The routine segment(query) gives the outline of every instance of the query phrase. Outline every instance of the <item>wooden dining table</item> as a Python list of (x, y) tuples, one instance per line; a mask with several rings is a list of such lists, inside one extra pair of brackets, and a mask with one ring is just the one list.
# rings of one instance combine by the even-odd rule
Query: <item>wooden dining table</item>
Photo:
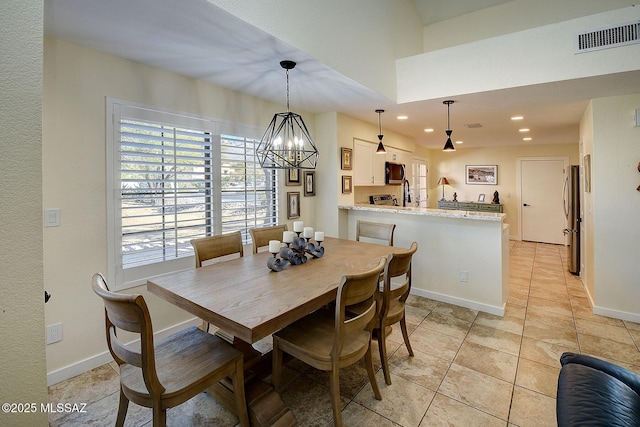
[[(263, 252), (214, 263), (203, 267), (160, 275), (148, 279), (147, 287), (150, 292), (216, 326), (229, 335), (235, 336), (235, 345), (245, 352), (245, 372), (266, 359), (253, 350), (252, 344), (334, 301), (337, 295), (337, 289), (343, 275), (362, 272), (374, 268), (383, 256), (387, 256), (391, 252), (404, 252), (408, 249), (335, 238), (327, 238), (322, 243), (324, 254), (321, 258), (314, 258), (308, 255), (305, 263), (298, 265), (290, 265), (278, 272), (269, 269), (267, 263), (271, 253)], [(222, 388), (215, 394), (228, 408), (233, 409), (233, 401)], [(247, 399), (252, 416), (251, 399), (248, 395)], [(253, 417), (252, 424), (260, 425)], [(247, 393), (251, 394), (251, 388), (247, 388)]]
[(271, 271), (267, 265), (268, 258), (274, 256), (267, 252), (248, 255), (198, 268), (155, 276), (147, 280), (147, 287), (150, 292), (216, 326), (247, 343), (254, 343), (335, 300), (342, 275), (362, 272), (375, 267), (381, 258), (392, 252), (403, 252), (407, 249), (327, 237), (321, 244), (326, 249), (322, 258), (309, 257), (308, 261), (300, 265), (289, 265), (280, 272)]

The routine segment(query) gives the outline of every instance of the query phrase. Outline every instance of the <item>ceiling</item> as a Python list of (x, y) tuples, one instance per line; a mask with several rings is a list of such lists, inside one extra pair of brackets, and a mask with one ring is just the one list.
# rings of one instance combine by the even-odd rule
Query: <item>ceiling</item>
[[(177, 9), (173, 0), (45, 0), (45, 35), (208, 82), (282, 104), (285, 104), (285, 73), (276, 63), (282, 59), (291, 59), (299, 64), (290, 73), (291, 109), (315, 113), (337, 111), (377, 124), (378, 117), (373, 110), (381, 108), (387, 110), (382, 117), (383, 131), (389, 129), (414, 138), (416, 142), (431, 148), (439, 148), (444, 145), (447, 114), (442, 98), (399, 105), (328, 67), (306, 54), (203, 0), (182, 1)], [(464, 140), (464, 147), (478, 147), (495, 145), (572, 143), (578, 141), (578, 123), (589, 99), (631, 93), (638, 90), (639, 73), (624, 74), (459, 96), (451, 107), (451, 125), (454, 141)], [(506, 0), (475, 0), (471, 2), (453, 2), (449, 0), (412, 0), (424, 24), (428, 24), (510, 1)], [(518, 129), (521, 125), (510, 120), (512, 115), (522, 115), (534, 141), (524, 143)], [(397, 114), (406, 114), (410, 119), (402, 121), (396, 119)], [(425, 133), (424, 128), (434, 128), (434, 133)], [(478, 124), (482, 127), (467, 127)]]

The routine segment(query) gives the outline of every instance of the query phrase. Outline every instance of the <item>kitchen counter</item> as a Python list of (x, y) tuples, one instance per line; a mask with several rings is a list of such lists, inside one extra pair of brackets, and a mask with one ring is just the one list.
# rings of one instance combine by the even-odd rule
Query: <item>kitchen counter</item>
[(503, 213), (434, 209), (385, 205), (358, 204), (339, 206), (339, 237), (354, 240), (358, 220), (395, 224), (394, 246), (409, 248), (413, 241), (418, 242), (418, 251), (414, 256), (411, 292), (416, 295), (502, 316), (508, 296), (509, 268), (508, 262), (509, 242), (509, 225), (503, 222), (507, 215)]
[(381, 212), (389, 213), (390, 212), (406, 215), (414, 215), (429, 216), (447, 218), (456, 218), (483, 221), (497, 221), (501, 222), (506, 218), (506, 214), (502, 213), (498, 213), (474, 211), (448, 210), (416, 207), (407, 207), (387, 205), (357, 204), (355, 205), (344, 205), (338, 206), (339, 209), (360, 211)]

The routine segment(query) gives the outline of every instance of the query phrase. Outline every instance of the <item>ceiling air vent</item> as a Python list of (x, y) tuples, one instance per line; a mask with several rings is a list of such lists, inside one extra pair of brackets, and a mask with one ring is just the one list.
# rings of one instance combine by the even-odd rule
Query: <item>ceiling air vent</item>
[(483, 126), (479, 123), (469, 123), (471, 124), (466, 124), (466, 127), (469, 128), (480, 128)]
[(576, 34), (575, 45), (575, 53), (579, 53), (633, 44), (640, 43), (640, 21), (636, 21), (614, 26), (602, 28)]

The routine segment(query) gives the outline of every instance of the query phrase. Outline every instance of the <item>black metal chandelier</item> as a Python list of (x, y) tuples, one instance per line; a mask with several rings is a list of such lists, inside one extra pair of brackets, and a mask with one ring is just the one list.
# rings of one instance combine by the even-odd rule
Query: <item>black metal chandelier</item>
[(289, 104), (289, 71), (297, 65), (294, 61), (284, 60), (279, 63), (286, 72), (286, 100), (287, 112), (275, 114), (266, 130), (256, 151), (260, 166), (266, 169), (315, 169), (317, 164), (318, 151), (301, 116), (290, 111)]
[(451, 130), (450, 123), (450, 115), (449, 111), (450, 105), (455, 102), (452, 100), (447, 100), (442, 103), (447, 105), (448, 121), (448, 126), (446, 131), (445, 131), (448, 137), (446, 142), (443, 148), (443, 151), (455, 151), (455, 146), (454, 146), (450, 137), (453, 131)]

